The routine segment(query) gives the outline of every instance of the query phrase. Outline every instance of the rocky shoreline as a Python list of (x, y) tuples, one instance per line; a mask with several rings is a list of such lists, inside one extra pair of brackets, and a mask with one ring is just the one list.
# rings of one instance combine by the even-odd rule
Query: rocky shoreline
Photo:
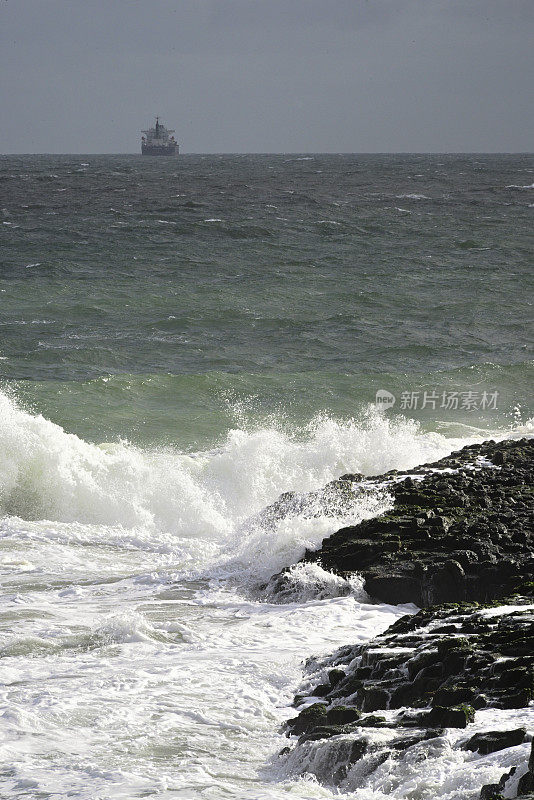
[[(288, 773), (311, 773), (323, 782), (346, 789), (369, 786), (384, 769), (393, 781), (410, 763), (425, 763), (445, 747), (461, 752), (481, 777), (479, 798), (487, 800), (516, 797), (534, 798), (534, 756), (530, 751), (534, 723), (530, 715), (534, 684), (534, 610), (533, 439), (521, 439), (472, 445), (445, 458), (406, 473), (392, 472), (369, 479), (347, 474), (326, 488), (326, 494), (342, 498), (373, 485), (383, 485), (393, 498), (393, 508), (379, 516), (336, 532), (305, 558), (344, 578), (358, 571), (371, 598), (384, 603), (413, 603), (423, 610), (401, 618), (383, 634), (364, 645), (344, 647), (326, 659), (308, 662), (307, 690), (294, 698), (298, 714), (287, 722), (286, 732), (292, 744), (280, 754)], [(283, 597), (288, 592), (292, 574), (287, 570), (272, 578), (269, 589)]]

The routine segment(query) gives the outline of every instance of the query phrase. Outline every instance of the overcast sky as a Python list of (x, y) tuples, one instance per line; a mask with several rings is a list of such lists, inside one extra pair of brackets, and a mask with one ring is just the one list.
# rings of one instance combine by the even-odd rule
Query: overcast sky
[(534, 151), (533, 52), (534, 0), (0, 0), (0, 152), (100, 153), (140, 151), (140, 129), (149, 127), (157, 113), (176, 132), (184, 152), (310, 152)]

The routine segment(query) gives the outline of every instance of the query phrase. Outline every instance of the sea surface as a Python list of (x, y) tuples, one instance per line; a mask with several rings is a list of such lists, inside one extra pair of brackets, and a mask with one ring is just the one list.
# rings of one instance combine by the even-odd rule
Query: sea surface
[[(457, 748), (455, 739), (424, 762), (386, 762), (375, 774), (337, 790), (330, 786), (331, 766), (292, 774), (278, 752), (289, 743), (281, 729), (303, 677), (304, 660), (371, 637), (416, 607), (373, 604), (355, 576), (350, 594), (342, 594), (339, 580), (315, 566), (296, 570), (294, 601), (278, 604), (262, 588), (269, 577), (340, 527), (379, 513), (391, 500), (380, 492), (344, 508), (319, 509), (315, 516), (278, 518), (262, 512), (285, 491), (308, 492), (349, 471), (371, 475), (436, 459), (472, 441), (533, 434), (532, 255), (534, 159), (527, 155), (217, 155), (154, 159), (137, 156), (0, 156), (0, 696), (0, 798), (107, 800), (155, 797), (216, 800), (352, 799), (477, 800), (482, 784), (501, 778), (500, 753), (482, 757)], [(511, 712), (499, 718), (491, 724), (509, 728)]]

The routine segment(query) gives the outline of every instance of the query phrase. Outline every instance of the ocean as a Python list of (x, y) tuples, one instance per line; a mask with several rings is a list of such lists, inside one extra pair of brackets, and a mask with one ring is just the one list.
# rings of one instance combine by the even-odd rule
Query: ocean
[(0, 156), (1, 261), (0, 266), (0, 568), (2, 591), (0, 618), (0, 798), (101, 800), (145, 798), (268, 800), (321, 798), (477, 800), (482, 783), (498, 780), (503, 771), (498, 752), (476, 762), (453, 746), (434, 754), (425, 767), (402, 762), (340, 792), (315, 776), (288, 773), (277, 754), (288, 742), (281, 729), (303, 677), (304, 659), (367, 640), (416, 607), (375, 604), (365, 595), (356, 576), (348, 596), (334, 576), (312, 565), (297, 569), (294, 601), (278, 604), (262, 589), (268, 578), (342, 526), (375, 515), (391, 503), (384, 493), (312, 515), (275, 518), (262, 512), (284, 492), (308, 492), (349, 471), (372, 475), (435, 460), (470, 442), (533, 435), (531, 222), (534, 208), (534, 163), (530, 155), (341, 155), (186, 155), (164, 160), (136, 156)]

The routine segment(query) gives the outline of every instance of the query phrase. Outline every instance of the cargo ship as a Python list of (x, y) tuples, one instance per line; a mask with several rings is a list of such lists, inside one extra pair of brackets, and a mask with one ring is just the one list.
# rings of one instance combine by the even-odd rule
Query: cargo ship
[(159, 117), (156, 117), (156, 123), (155, 127), (142, 131), (142, 138), (141, 151), (143, 155), (168, 156), (178, 155), (179, 151), (179, 146), (175, 139), (174, 135), (175, 131), (172, 129), (168, 129), (159, 121)]

